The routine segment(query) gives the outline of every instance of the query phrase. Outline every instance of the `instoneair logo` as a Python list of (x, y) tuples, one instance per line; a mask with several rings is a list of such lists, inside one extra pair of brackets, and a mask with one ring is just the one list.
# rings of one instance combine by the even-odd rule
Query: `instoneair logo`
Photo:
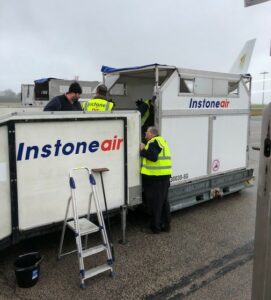
[(216, 100), (205, 100), (207, 99), (199, 100), (195, 100), (192, 98), (190, 99), (189, 108), (203, 108), (216, 109), (225, 108), (229, 108), (230, 104), (230, 102), (228, 99)]
[(17, 153), (17, 161), (26, 160), (37, 159), (41, 158), (44, 159), (50, 157), (67, 156), (72, 155), (76, 155), (90, 153), (94, 153), (98, 151), (105, 152), (117, 151), (120, 150), (124, 140), (116, 135), (111, 139), (105, 139), (101, 141), (96, 140), (88, 141), (68, 142), (64, 142), (63, 143), (61, 139), (57, 139), (55, 143), (51, 144), (45, 144), (41, 146), (35, 145), (27, 145), (23, 142), (19, 143)]

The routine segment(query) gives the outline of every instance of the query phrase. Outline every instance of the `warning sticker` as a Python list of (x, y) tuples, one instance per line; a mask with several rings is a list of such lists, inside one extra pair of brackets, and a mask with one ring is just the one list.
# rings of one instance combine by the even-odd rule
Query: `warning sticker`
[(214, 159), (216, 160), (213, 160), (212, 165), (212, 171), (216, 172), (219, 171), (220, 167), (220, 161), (218, 159)]

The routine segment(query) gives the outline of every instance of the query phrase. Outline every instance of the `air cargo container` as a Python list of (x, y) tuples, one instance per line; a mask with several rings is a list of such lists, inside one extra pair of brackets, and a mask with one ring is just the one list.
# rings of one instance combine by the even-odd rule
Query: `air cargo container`
[[(238, 191), (249, 185), (253, 175), (253, 170), (248, 168), (248, 148), (251, 76), (183, 69), (165, 65), (154, 64), (140, 67), (120, 69), (102, 68), (104, 81), (115, 104), (115, 110), (111, 112), (54, 112), (14, 113), (0, 118), (1, 151), (0, 156), (0, 181), (1, 201), (0, 222), (0, 238), (2, 246), (14, 243), (25, 237), (41, 233), (63, 221), (67, 202), (70, 194), (68, 179), (69, 170), (74, 167), (85, 166), (91, 168), (108, 168), (109, 172), (104, 173), (105, 188), (109, 211), (122, 213), (122, 236), (125, 241), (126, 217), (127, 208), (142, 205), (139, 147), (141, 139), (141, 116), (137, 109), (137, 99), (148, 99), (155, 95), (155, 125), (168, 143), (172, 154), (173, 171), (169, 193), (170, 206), (172, 211), (184, 208)], [(79, 211), (81, 215), (85, 214), (89, 187), (83, 184), (80, 193)], [(100, 180), (96, 173), (99, 197), (103, 199)]]

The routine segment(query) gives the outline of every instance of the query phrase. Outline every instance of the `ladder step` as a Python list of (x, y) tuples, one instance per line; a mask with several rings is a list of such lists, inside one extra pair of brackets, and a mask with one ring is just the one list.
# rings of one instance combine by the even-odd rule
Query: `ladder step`
[(87, 257), (103, 251), (106, 250), (106, 246), (102, 245), (100, 245), (86, 249), (82, 251), (82, 257)]
[[(86, 218), (80, 218), (82, 219), (78, 219), (79, 227), (81, 236), (85, 235), (99, 231), (99, 227), (95, 225), (95, 224), (91, 222)], [(74, 224), (74, 220), (67, 222), (67, 225), (75, 232), (76, 232)]]
[(84, 279), (90, 278), (97, 275), (98, 274), (109, 270), (113, 271), (113, 270), (112, 266), (107, 265), (109, 264), (105, 264), (100, 266), (99, 266), (86, 271), (85, 272), (85, 277)]

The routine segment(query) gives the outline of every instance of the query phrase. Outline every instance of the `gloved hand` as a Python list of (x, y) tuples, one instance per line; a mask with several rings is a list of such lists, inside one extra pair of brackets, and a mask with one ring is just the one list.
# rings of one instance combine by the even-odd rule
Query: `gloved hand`
[(139, 98), (136, 102), (137, 107), (141, 105), (143, 101), (142, 97), (140, 100)]

